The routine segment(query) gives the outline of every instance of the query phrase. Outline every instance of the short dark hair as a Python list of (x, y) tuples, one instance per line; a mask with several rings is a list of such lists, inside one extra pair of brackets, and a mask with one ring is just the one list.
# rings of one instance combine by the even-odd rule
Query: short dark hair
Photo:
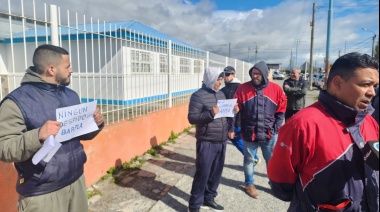
[(64, 49), (60, 47), (48, 44), (43, 44), (36, 48), (33, 55), (33, 63), (35, 70), (38, 74), (43, 74), (46, 68), (50, 65), (59, 63), (62, 59), (62, 55), (69, 55), (69, 53)]
[(347, 80), (352, 77), (356, 70), (360, 68), (372, 68), (378, 70), (379, 66), (379, 63), (372, 57), (366, 54), (362, 54), (357, 52), (353, 52), (344, 55), (340, 57), (335, 61), (330, 70), (327, 82), (327, 86), (328, 88), (332, 81), (335, 76), (339, 76), (343, 78), (345, 80)]

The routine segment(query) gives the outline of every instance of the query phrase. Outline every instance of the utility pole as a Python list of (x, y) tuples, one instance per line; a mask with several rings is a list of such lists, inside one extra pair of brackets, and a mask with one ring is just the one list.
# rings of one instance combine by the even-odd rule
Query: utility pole
[(347, 41), (345, 41), (345, 45), (344, 54), (346, 54), (346, 45)]
[(248, 63), (250, 63), (250, 47), (248, 47)]
[(255, 41), (255, 65), (257, 62), (257, 45)]
[(372, 42), (372, 52), (371, 50), (372, 54), (372, 57), (374, 57), (375, 44), (376, 34), (376, 33), (372, 31), (367, 29), (368, 28), (362, 28), (363, 30), (372, 32), (373, 33)]
[(329, 0), (328, 20), (327, 31), (327, 35), (326, 50), (325, 67), (325, 82), (323, 88), (325, 90), (327, 85), (326, 85), (328, 74), (329, 76), (330, 66), (330, 61), (329, 56), (330, 52), (330, 41), (331, 33), (332, 15), (332, 10), (333, 0)]
[(374, 56), (375, 52), (375, 44), (376, 34), (374, 34), (374, 36), (372, 38), (372, 56), (374, 59), (375, 54)]
[(296, 39), (296, 55), (295, 62), (295, 66), (298, 67), (298, 51), (299, 39), (300, 38)]
[(231, 50), (230, 45), (230, 41), (229, 43), (229, 49), (228, 58), (230, 58), (230, 54)]
[(310, 53), (310, 59), (309, 66), (310, 64), (309, 72), (310, 70), (309, 77), (309, 90), (313, 90), (312, 82), (313, 70), (313, 53), (314, 35), (315, 17), (315, 12), (316, 6), (314, 2), (313, 4), (312, 21), (310, 24), (312, 28), (311, 31), (311, 36)]
[(314, 66), (316, 69), (317, 66), (317, 62), (316, 64), (317, 61), (314, 62)]
[(293, 59), (292, 50), (291, 48), (291, 52), (290, 63), (290, 69), (294, 68), (293, 67)]

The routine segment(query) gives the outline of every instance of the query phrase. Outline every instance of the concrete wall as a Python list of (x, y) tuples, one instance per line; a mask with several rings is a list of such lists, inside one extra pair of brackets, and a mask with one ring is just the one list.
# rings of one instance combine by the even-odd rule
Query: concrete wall
[[(94, 139), (90, 141), (82, 141), (87, 155), (87, 162), (85, 166), (86, 185), (89, 186), (98, 181), (100, 177), (105, 175), (109, 168), (120, 165), (124, 162), (131, 160), (133, 157), (141, 155), (153, 146), (160, 144), (167, 141), (172, 131), (179, 133), (191, 125), (187, 122), (188, 102), (171, 108), (161, 110), (147, 115), (141, 116), (130, 121), (125, 120), (120, 122), (107, 125), (99, 135)], [(9, 212), (17, 212), (17, 194), (15, 190), (15, 184), (17, 175), (12, 163), (0, 163), (0, 211)]]

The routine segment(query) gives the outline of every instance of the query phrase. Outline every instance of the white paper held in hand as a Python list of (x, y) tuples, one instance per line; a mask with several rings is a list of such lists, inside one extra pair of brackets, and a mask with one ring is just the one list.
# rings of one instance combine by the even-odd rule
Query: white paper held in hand
[(237, 99), (228, 99), (224, 100), (218, 100), (217, 105), (219, 108), (219, 113), (218, 113), (214, 116), (214, 120), (215, 119), (223, 117), (234, 117), (234, 115), (233, 110), (235, 105), (237, 101)]
[(94, 120), (93, 115), (96, 109), (96, 105), (97, 105), (96, 101), (91, 101), (93, 102), (84, 103), (67, 107), (61, 108), (56, 109), (56, 118), (58, 122), (61, 122), (61, 127), (55, 138), (58, 142), (63, 142), (79, 136), (85, 134), (92, 132), (99, 129)]
[(45, 156), (47, 156), (50, 151), (51, 150), (53, 149), (55, 144), (55, 140), (53, 135), (50, 135), (43, 143), (43, 145), (40, 150), (38, 150), (34, 156), (33, 155), (32, 161), (34, 165), (38, 164)]
[(54, 140), (54, 145), (53, 150), (52, 148), (49, 152), (42, 160), (46, 162), (47, 163), (49, 162), (51, 158), (52, 158), (62, 145), (61, 142), (60, 142), (55, 139)]

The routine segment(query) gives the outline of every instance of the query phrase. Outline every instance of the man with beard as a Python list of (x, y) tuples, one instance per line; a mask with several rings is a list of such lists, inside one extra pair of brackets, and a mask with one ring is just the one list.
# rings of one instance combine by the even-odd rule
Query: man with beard
[[(235, 77), (235, 69), (231, 66), (227, 66), (224, 70), (224, 76), (225, 88), (224, 86), (221, 90), (225, 95), (227, 100), (228, 99), (232, 99), (235, 93), (237, 88), (239, 87), (241, 83), (239, 79)], [(241, 132), (240, 116), (239, 112), (236, 116), (235, 123), (235, 132), (234, 137), (229, 137), (231, 141), (238, 150), (244, 155), (244, 152), (243, 141), (240, 134)], [(257, 154), (256, 154), (254, 158), (254, 165), (255, 165), (259, 162), (259, 158)]]
[[(18, 174), (16, 189), (19, 194), (18, 205), (19, 211), (37, 211), (41, 212), (56, 211), (68, 211), (72, 212), (88, 210), (88, 205), (84, 174), (84, 164), (87, 159), (80, 140), (91, 140), (101, 131), (99, 130), (65, 141), (49, 162), (41, 161), (35, 166), (32, 162), (33, 155), (42, 147), (45, 140), (50, 136), (56, 136), (62, 124), (56, 121), (56, 109), (80, 104), (80, 99), (76, 92), (66, 87), (70, 82), (70, 77), (72, 70), (70, 65), (69, 54), (65, 49), (55, 46), (46, 44), (38, 47), (35, 51), (33, 57), (33, 66), (28, 68), (21, 82), (21, 86), (6, 96), (0, 103), (0, 160), (6, 162), (13, 162)], [(104, 125), (104, 119), (98, 108), (93, 115), (95, 123), (102, 129)]]
[(379, 83), (378, 62), (368, 55), (354, 52), (342, 56), (335, 61), (330, 70), (327, 82), (327, 89), (320, 92), (317, 102), (308, 107), (301, 110), (285, 123), (279, 132), (278, 142), (275, 147), (273, 154), (268, 166), (268, 175), (274, 195), (281, 200), (291, 202), (288, 211), (357, 211), (374, 212), (379, 211), (379, 176), (378, 167), (379, 161), (374, 152), (373, 158), (364, 148), (379, 139), (379, 129), (378, 125), (371, 115), (373, 108), (370, 104), (372, 99), (375, 95), (375, 89)]
[(259, 198), (259, 194), (254, 185), (254, 157), (260, 145), (263, 156), (267, 164), (272, 155), (273, 148), (277, 140), (277, 132), (282, 125), (284, 120), (284, 115), (286, 107), (286, 97), (281, 87), (274, 83), (269, 81), (268, 76), (268, 66), (263, 60), (253, 66), (249, 71), (252, 80), (241, 85), (236, 92), (234, 98), (237, 98), (237, 102), (240, 110), (241, 120), (241, 133), (244, 144), (244, 166), (243, 164), (245, 179), (245, 190), (248, 195), (256, 199)]
[(283, 85), (283, 89), (287, 97), (287, 106), (285, 114), (285, 122), (288, 119), (300, 110), (305, 107), (305, 96), (307, 92), (308, 86), (308, 82), (300, 77), (300, 73), (299, 69), (295, 68), (294, 67), (290, 73), (290, 78), (284, 81)]

